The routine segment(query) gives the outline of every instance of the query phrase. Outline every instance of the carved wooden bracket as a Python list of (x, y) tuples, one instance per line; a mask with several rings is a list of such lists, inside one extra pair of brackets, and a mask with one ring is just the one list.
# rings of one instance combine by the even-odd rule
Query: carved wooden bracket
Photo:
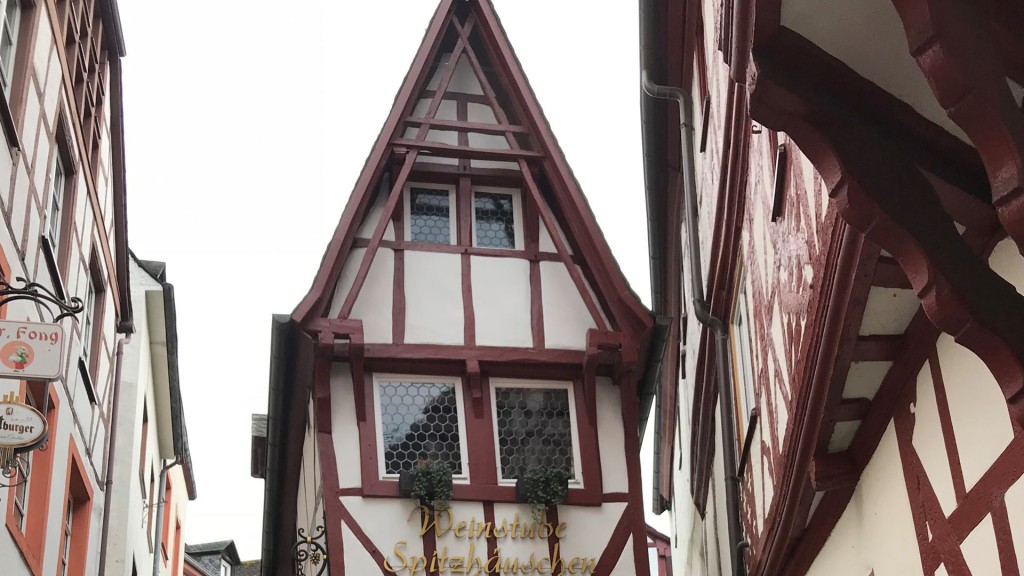
[[(315, 374), (318, 391), (322, 382), (326, 383), (325, 397), (329, 399), (330, 379), (335, 342), (339, 339), (348, 339), (348, 360), (350, 365), (357, 421), (366, 422), (366, 412), (365, 401), (366, 387), (364, 365), (365, 346), (362, 320), (353, 320), (323, 319), (313, 323), (311, 327), (316, 337)], [(329, 402), (317, 403), (317, 410), (331, 410)], [(329, 416), (326, 421), (330, 421)]]

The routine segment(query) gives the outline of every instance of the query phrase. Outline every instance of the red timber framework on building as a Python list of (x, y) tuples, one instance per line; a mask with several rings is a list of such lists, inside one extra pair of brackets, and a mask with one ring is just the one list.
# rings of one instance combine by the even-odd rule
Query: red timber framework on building
[[(939, 104), (969, 140), (960, 140), (781, 22), (782, 2), (734, 0), (716, 15), (718, 47), (731, 75), (725, 104), (724, 135), (720, 145), (721, 175), (708, 286), (714, 312), (728, 316), (736, 290), (733, 254), (741, 254), (755, 292), (754, 341), (771, 342), (771, 310), (799, 310), (782, 323), (788, 348), (782, 353), (767, 345), (757, 381), (763, 435), (757, 441), (765, 463), (762, 477), (752, 479), (748, 462), (741, 495), (750, 574), (803, 574), (809, 569), (843, 515), (890, 422), (894, 430), (924, 573), (967, 574), (963, 543), (982, 522), (991, 518), (1002, 574), (1018, 574), (1020, 553), (1010, 535), (1006, 493), (1024, 473), (1024, 297), (988, 261), (1000, 241), (1024, 252), (1024, 115), (1006, 80), (1024, 86), (1024, 9), (1010, 1), (892, 0), (907, 38), (907, 45)], [(1013, 436), (980, 477), (965, 480), (965, 437), (954, 425), (948, 384), (949, 362), (940, 363), (937, 348), (949, 337), (978, 357), (994, 378), (1005, 401)], [(693, 415), (692, 462), (694, 502), (705, 511), (713, 466), (715, 389), (708, 359), (702, 353)], [(771, 233), (776, 247), (798, 237), (799, 261), (814, 270), (813, 278), (778, 273), (787, 267), (785, 248), (766, 261), (739, 233), (752, 225), (755, 214), (771, 214), (777, 207), (771, 198), (746, 192), (773, 180), (786, 190), (785, 217)], [(690, 62), (704, 69), (699, 2), (681, 2), (668, 12), (668, 33), (686, 37), (682, 44), (669, 46), (667, 81), (688, 87)], [(921, 390), (933, 397), (955, 502), (943, 505), (914, 440), (921, 429)], [(852, 370), (867, 363), (885, 368), (879, 386), (868, 395), (851, 394)], [(907, 320), (891, 330), (865, 331), (871, 312), (906, 316)], [(751, 134), (751, 120), (784, 135), (783, 151)], [(872, 295), (885, 292), (898, 301), (913, 296), (911, 311), (879, 308)], [(764, 482), (773, 485), (772, 505), (760, 518), (753, 504), (755, 490), (765, 493)], [(770, 384), (786, 381), (780, 366), (790, 367), (790, 385), (774, 389)], [(787, 303), (781, 298), (800, 292), (807, 300)], [(667, 474), (662, 475), (662, 498), (669, 497)], [(923, 370), (932, 384), (917, 385)], [(672, 441), (663, 437), (663, 456)]]
[[(454, 501), (482, 502), (485, 521), (494, 521), (496, 504), (516, 502), (514, 487), (498, 482), (494, 452), (489, 377), (571, 381), (577, 417), (584, 488), (570, 489), (567, 504), (585, 506), (626, 505), (596, 566), (596, 574), (610, 574), (631, 541), (636, 574), (647, 574), (647, 541), (640, 487), (638, 386), (647, 369), (653, 318), (629, 289), (562, 154), (490, 3), (486, 0), (442, 0), (350, 198), (311, 289), (287, 322), (278, 319), (282, 346), (278, 368), (287, 380), (275, 425), (273, 367), (269, 444), (278, 443), (278, 476), (268, 479), (268, 525), (293, 526), (306, 399), (310, 398), (322, 478), (329, 558), (344, 559), (343, 547), (360, 545), (385, 575), (388, 552), (359, 523), (342, 498), (398, 498), (398, 482), (379, 473), (372, 374), (429, 374), (459, 378), (465, 402), (470, 482), (454, 484)], [(478, 332), (473, 302), (487, 295), (474, 293), (473, 257), (526, 261), (530, 330), (522, 346), (491, 346)], [(409, 254), (451, 254), (461, 261), (461, 316), (454, 343), (430, 343), (410, 336)], [(477, 247), (474, 241), (474, 188), (483, 186), (520, 190), (523, 238), (511, 249)], [(616, 492), (603, 491), (597, 424), (596, 379), (609, 377), (619, 389), (628, 490)], [(341, 488), (332, 429), (331, 374), (336, 365), (350, 367), (359, 440), (350, 447), (361, 452), (360, 486)], [(453, 219), (451, 243), (416, 242), (410, 235), (403, 202), (410, 183), (437, 185), (451, 189)], [(590, 329), (583, 328), (578, 349), (552, 342), (544, 320), (558, 311), (545, 309), (543, 270), (561, 268), (581, 301)], [(390, 325), (374, 334), (366, 330), (371, 320), (356, 314), (382, 262), (391, 278)], [(285, 573), (293, 535), (284, 530), (266, 535), (264, 558), (269, 573)], [(421, 535), (425, 556), (439, 548), (432, 532)], [(345, 561), (331, 561), (330, 575), (345, 575)], [(487, 542), (488, 558), (500, 544), (492, 537)], [(547, 543), (552, 552), (559, 543), (554, 534)], [(274, 553), (267, 557), (267, 540), (274, 540)], [(548, 519), (557, 518), (558, 510), (551, 508)], [(342, 539), (341, 526), (352, 533)], [(379, 258), (386, 249), (393, 258)], [(275, 443), (275, 426), (282, 427)]]

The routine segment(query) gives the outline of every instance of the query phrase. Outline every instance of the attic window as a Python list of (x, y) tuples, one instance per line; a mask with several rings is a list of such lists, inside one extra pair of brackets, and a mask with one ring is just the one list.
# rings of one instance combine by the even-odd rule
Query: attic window
[(409, 241), (442, 244), (451, 244), (454, 237), (454, 227), (455, 221), (453, 212), (454, 200), (454, 187), (429, 187), (413, 185), (407, 189), (406, 199), (406, 220), (407, 224), (406, 233)]
[(522, 246), (521, 202), (518, 190), (490, 188), (476, 188), (474, 192), (474, 207), (473, 222), (475, 246), (485, 248), (516, 249)]

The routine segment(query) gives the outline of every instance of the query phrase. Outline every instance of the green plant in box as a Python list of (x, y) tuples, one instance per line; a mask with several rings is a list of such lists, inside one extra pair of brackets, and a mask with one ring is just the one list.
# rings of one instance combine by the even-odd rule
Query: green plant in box
[(564, 503), (568, 495), (568, 480), (572, 477), (572, 473), (564, 469), (550, 468), (530, 468), (517, 482), (517, 491), (519, 500), (532, 504), (533, 518), (536, 524), (544, 521), (545, 513), (549, 506)]
[(412, 485), (409, 496), (417, 499), (435, 511), (447, 510), (453, 493), (452, 471), (446, 463), (435, 461), (420, 461), (411, 472), (412, 480)]

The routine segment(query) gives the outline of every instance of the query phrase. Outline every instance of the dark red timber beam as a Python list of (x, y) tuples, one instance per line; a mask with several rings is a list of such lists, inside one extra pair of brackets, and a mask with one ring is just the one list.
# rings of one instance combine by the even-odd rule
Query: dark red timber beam
[[(844, 219), (873, 242), (894, 255), (910, 286), (924, 300), (927, 316), (981, 356), (998, 375), (1015, 422), (1021, 422), (1016, 398), (1020, 391), (1021, 343), (995, 309), (1009, 304), (1013, 315), (1021, 314), (1019, 300), (976, 254), (971, 242), (960, 237), (938, 199), (939, 193), (917, 168), (922, 165), (974, 193), (979, 187), (969, 157), (959, 153), (963, 148), (922, 122), (872, 92), (868, 101), (882, 103), (867, 112), (877, 115), (866, 119), (849, 107), (850, 91), (844, 96), (819, 80), (841, 78), (840, 86), (858, 86), (839, 74), (815, 74), (818, 93), (808, 87), (811, 79), (799, 77), (784, 64), (799, 59), (812, 68), (824, 60), (808, 42), (786, 37), (777, 30), (778, 2), (774, 2), (775, 30), (755, 30), (754, 37), (758, 73), (751, 97), (752, 116), (767, 127), (787, 132), (818, 169)], [(801, 512), (784, 524), (770, 517), (766, 522), (765, 560), (755, 568), (755, 574), (804, 572), (854, 492), (852, 483), (863, 468), (860, 453), (852, 449), (849, 456), (810, 463), (821, 472), (808, 478), (832, 489), (825, 495), (806, 530), (802, 528), (806, 520), (808, 485), (799, 474), (775, 496), (777, 500), (789, 493)], [(873, 124), (888, 114), (923, 136), (917, 149), (882, 136)], [(876, 415), (893, 406), (881, 406), (888, 391), (883, 387), (865, 415), (863, 406), (837, 406), (835, 410), (865, 418), (857, 439), (883, 419)], [(853, 350), (862, 357), (891, 357), (894, 343), (867, 342)], [(902, 278), (890, 268), (879, 275), (892, 287), (904, 287)], [(773, 7), (757, 6), (759, 28), (763, 9), (770, 13)], [(802, 536), (793, 552), (794, 537)], [(1001, 349), (994, 354), (988, 347)], [(903, 380), (890, 386), (903, 386)]]
[(953, 0), (892, 0), (904, 26), (910, 51), (930, 84), (937, 100), (950, 117), (970, 138), (983, 161), (989, 177), (993, 202), (1003, 226), (1014, 240), (1019, 250), (1024, 251), (1024, 116), (1007, 83), (1008, 73), (978, 2), (961, 2)]
[[(510, 150), (492, 151), (507, 154), (496, 159), (517, 159), (523, 177), (532, 199), (532, 204), (536, 207), (561, 259), (570, 275), (586, 305), (596, 325), (601, 329), (608, 329), (590, 291), (587, 288), (580, 272), (573, 261), (563, 240), (556, 227), (554, 218), (533, 177), (531, 169), (525, 159), (545, 157), (542, 153), (523, 151), (512, 132), (507, 130), (504, 134)], [(455, 27), (462, 42), (467, 45), (466, 54), (471, 67), (499, 123), (508, 126), (508, 117), (498, 100), (493, 87), (487, 78), (479, 59), (470, 43), (471, 27), (461, 27), (456, 22)], [(477, 155), (484, 151), (478, 149), (474, 149)]]
[[(498, 80), (506, 83), (506, 93), (520, 96), (512, 103), (522, 110), (521, 123), (529, 128), (535, 140), (535, 148), (547, 154), (541, 164), (554, 187), (564, 193), (555, 195), (557, 202), (568, 201), (561, 209), (561, 215), (572, 232), (572, 239), (586, 258), (591, 270), (587, 277), (594, 283), (594, 292), (602, 299), (614, 329), (624, 330), (628, 327), (637, 333), (646, 333), (652, 324), (648, 311), (643, 308), (626, 284), (603, 237), (561, 150), (529, 85), (490, 2), (483, 0), (471, 4), (481, 23), (479, 36), (495, 56), (493, 66), (499, 71)], [(558, 236), (552, 231), (552, 240)]]
[(373, 198), (372, 192), (386, 165), (392, 138), (398, 130), (412, 103), (413, 97), (424, 84), (429, 65), (434, 59), (455, 0), (441, 0), (414, 59), (409, 72), (396, 97), (396, 103), (405, 103), (393, 107), (372, 149), (353, 190), (353, 200), (348, 203), (336, 228), (310, 290), (293, 312), (292, 317), (301, 324), (323, 314), (330, 294), (340, 274), (346, 256), (350, 252), (352, 240), (361, 220)]
[[(429, 125), (423, 124), (418, 129), (414, 140), (400, 139), (391, 140), (392, 145), (414, 148), (407, 156), (404, 165), (394, 183), (380, 220), (377, 224), (363, 257), (351, 288), (338, 315), (339, 318), (348, 318), (361, 290), (387, 227), (397, 209), (410, 174), (420, 151), (431, 152), (431, 146), (442, 146), (425, 144), (425, 139), (429, 131)], [(458, 60), (468, 46), (460, 39), (456, 43), (449, 61), (449, 65), (445, 67), (434, 95), (424, 117), (428, 119), (434, 119), (454, 75)], [(448, 21), (450, 26), (459, 24), (453, 14)], [(467, 22), (466, 27), (471, 29), (473, 25), (472, 18)], [(421, 81), (428, 80), (425, 76)]]

